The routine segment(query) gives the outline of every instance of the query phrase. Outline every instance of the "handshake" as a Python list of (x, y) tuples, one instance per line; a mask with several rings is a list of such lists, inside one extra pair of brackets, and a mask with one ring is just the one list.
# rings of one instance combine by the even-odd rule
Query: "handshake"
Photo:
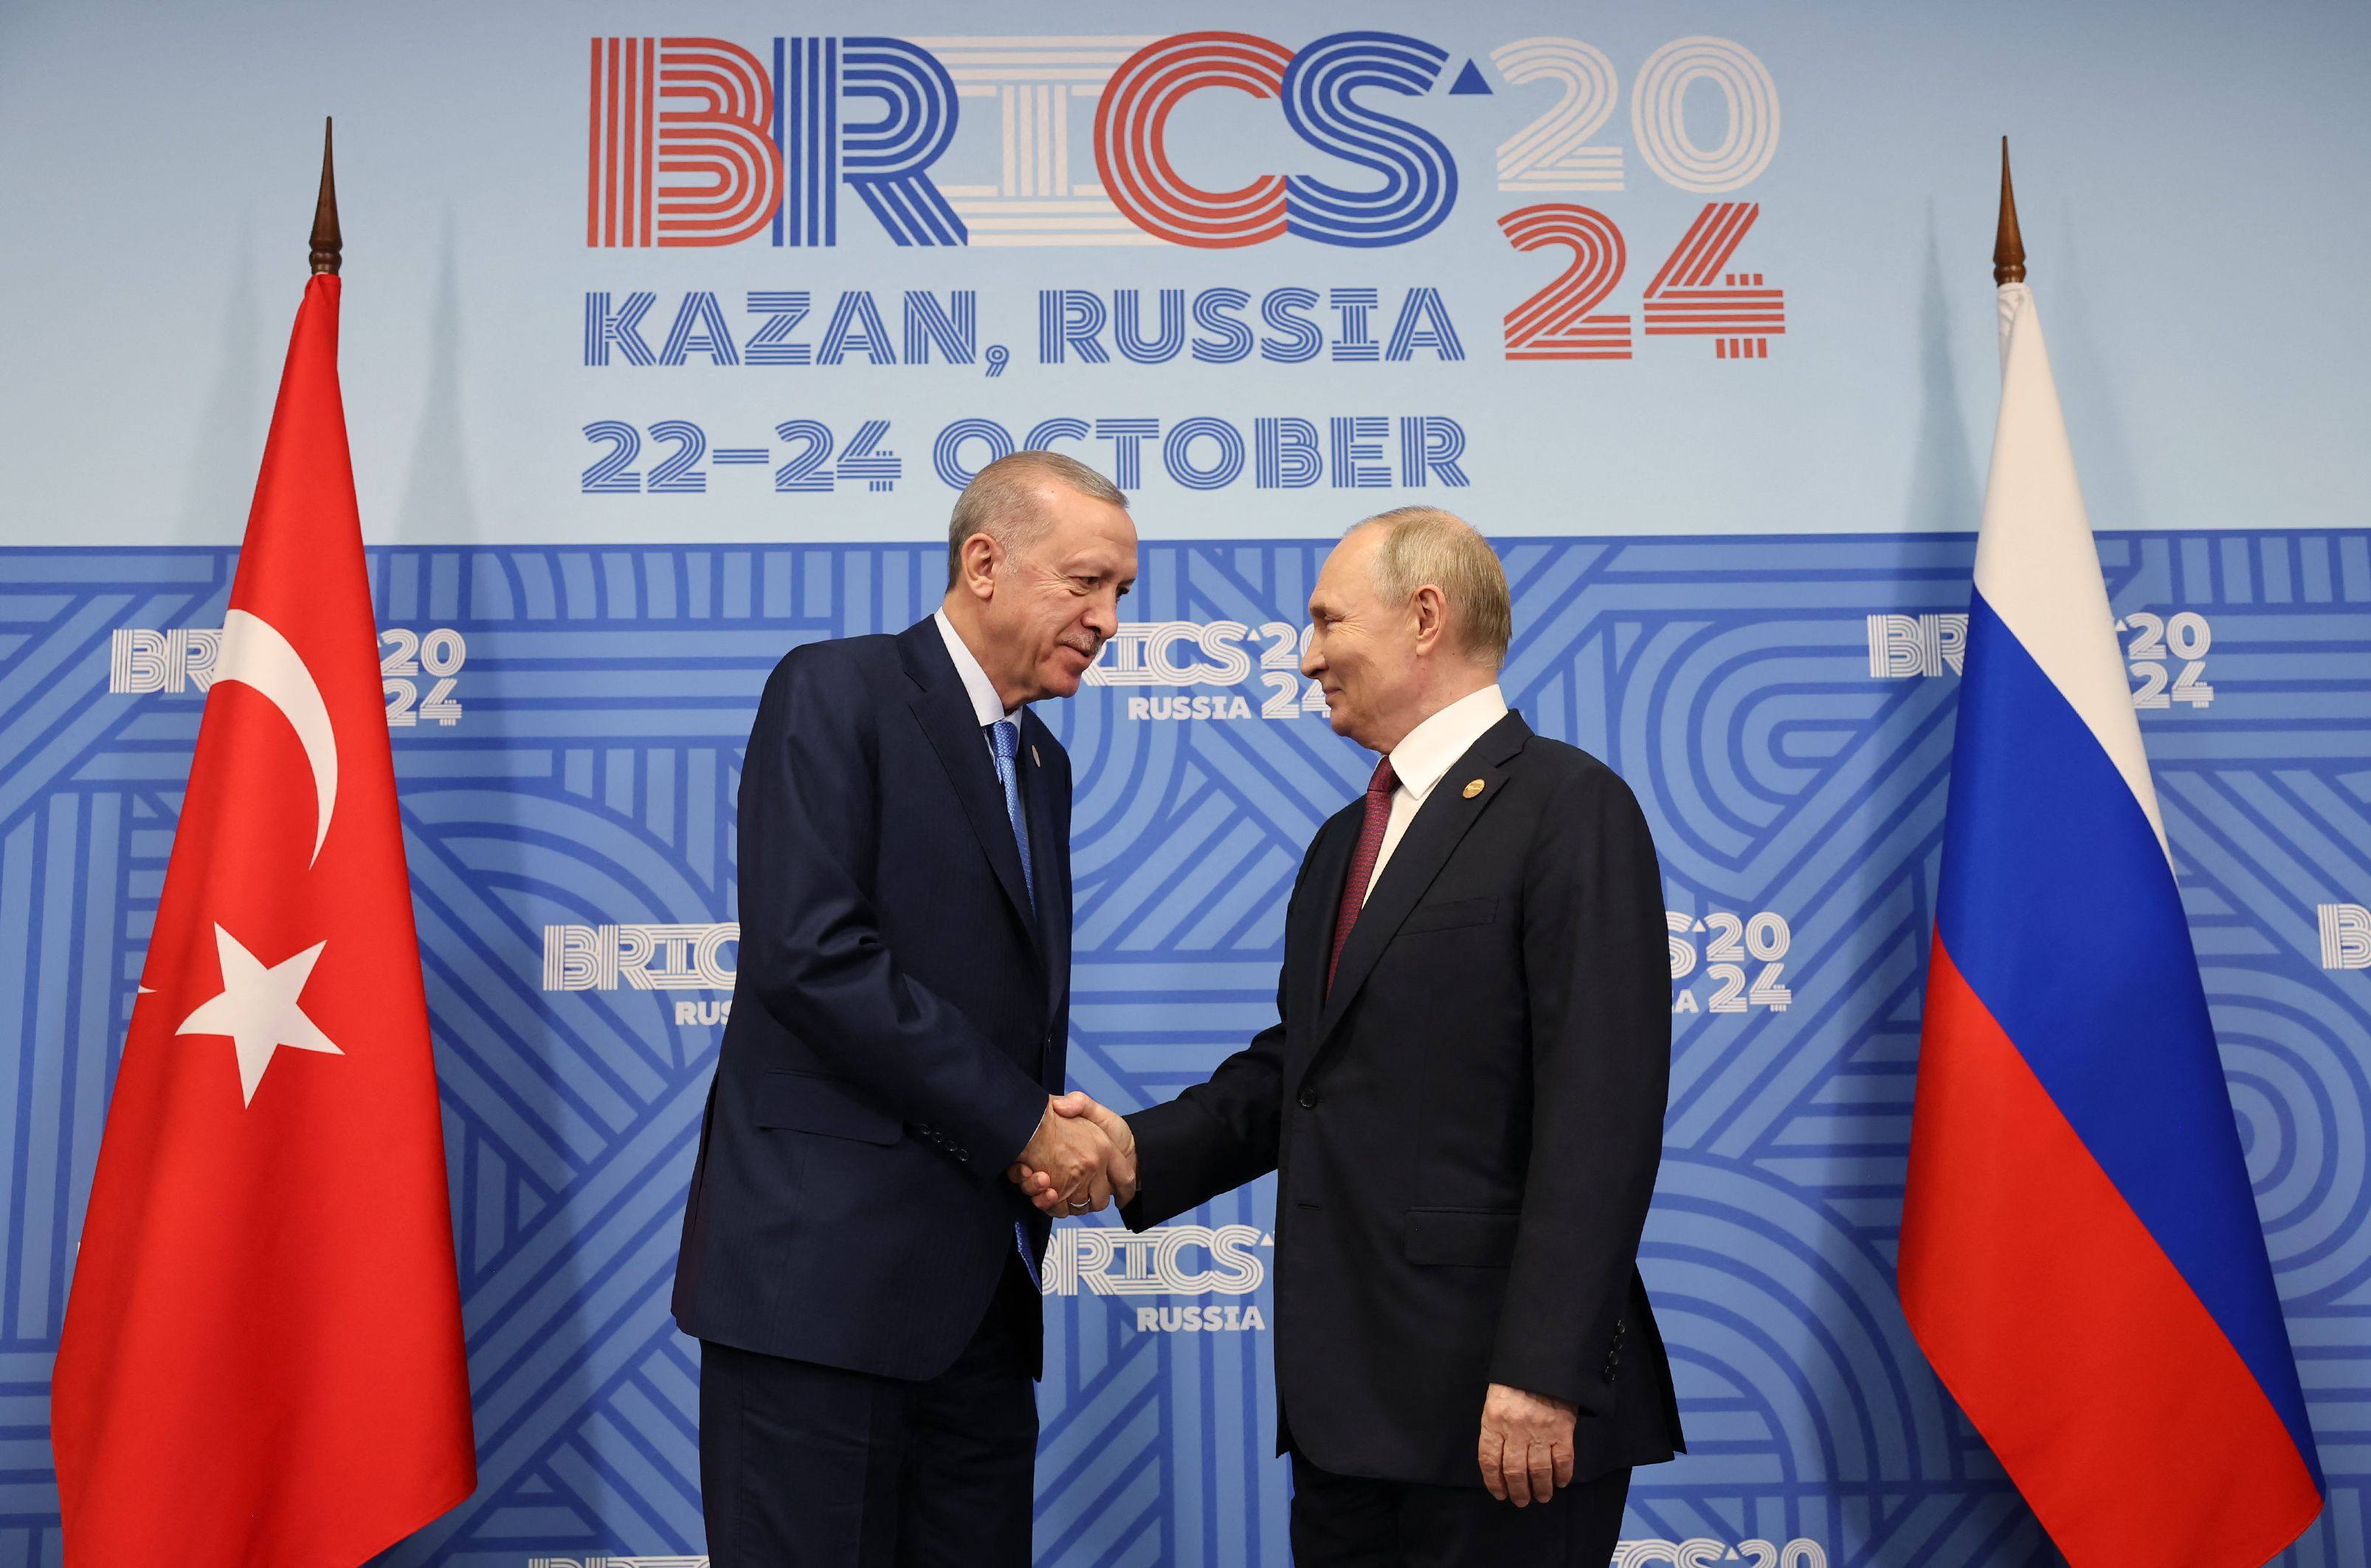
[(1038, 1128), (1006, 1174), (1040, 1210), (1054, 1216), (1098, 1211), (1116, 1197), (1122, 1205), (1134, 1199), (1138, 1183), (1135, 1138), (1123, 1117), (1080, 1091), (1051, 1098)]

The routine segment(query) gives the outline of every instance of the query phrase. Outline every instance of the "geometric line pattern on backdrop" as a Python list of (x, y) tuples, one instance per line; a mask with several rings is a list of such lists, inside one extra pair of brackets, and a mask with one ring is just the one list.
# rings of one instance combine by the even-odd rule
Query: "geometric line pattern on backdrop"
[[(1676, 1543), (1813, 1542), (1825, 1562), (2047, 1562), (2048, 1543), (1905, 1335), (1891, 1279), (1971, 550), (1966, 536), (1532, 540), (1504, 546), (1518, 624), (1504, 685), (1536, 727), (1604, 756), (1637, 790), (1663, 856), (1678, 1008), (1666, 1160), (1643, 1259), (1671, 1343), (1694, 1452), (1638, 1477), (1625, 1536)], [(451, 704), (393, 733), (442, 1086), (483, 1482), (479, 1495), (387, 1562), (486, 1564), (699, 1553), (695, 1352), (665, 1311), (684, 1186), (726, 999), (691, 954), (736, 917), (732, 818), (742, 745), (763, 676), (793, 642), (907, 626), (935, 604), (944, 555), (931, 547), (390, 548), (371, 553), (380, 624), (444, 639)], [(2327, 1516), (2284, 1560), (2302, 1566), (2364, 1562), (2371, 1377), (2371, 971), (2324, 968), (2315, 911), (2371, 897), (2371, 548), (2359, 533), (2106, 535), (2100, 548), (2332, 1498)], [(220, 627), (233, 551), (11, 549), (0, 611), (0, 1007), (14, 1025), (0, 1271), (0, 1561), (58, 1562), (45, 1391), (100, 1118), (156, 901), (202, 698), (195, 678), (125, 688), (115, 633)], [(1314, 826), (1359, 792), (1370, 762), (1305, 708), (1290, 637), (1328, 542), (1147, 546), (1129, 665), (1045, 713), (1073, 755), (1078, 928), (1070, 1058), (1076, 1084), (1124, 1108), (1175, 1093), (1271, 1018), (1282, 902)], [(1273, 1447), (1266, 1239), (1272, 1183), (1217, 1199), (1162, 1260), (1099, 1220), (1058, 1231), (1038, 1482), (1040, 1562), (1284, 1562), (1284, 1484)]]

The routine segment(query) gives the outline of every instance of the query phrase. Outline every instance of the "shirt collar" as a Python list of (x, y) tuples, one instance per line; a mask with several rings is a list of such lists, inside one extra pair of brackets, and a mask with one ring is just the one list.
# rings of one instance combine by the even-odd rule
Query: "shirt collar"
[(933, 612), (933, 619), (973, 707), (977, 722), (983, 729), (1000, 721), (1017, 721), (1022, 713), (1021, 706), (1009, 710), (1003, 708), (993, 682), (943, 609)]
[(1420, 803), (1452, 765), (1509, 711), (1499, 686), (1495, 683), (1463, 697), (1433, 713), (1410, 731), (1389, 755), (1397, 783)]

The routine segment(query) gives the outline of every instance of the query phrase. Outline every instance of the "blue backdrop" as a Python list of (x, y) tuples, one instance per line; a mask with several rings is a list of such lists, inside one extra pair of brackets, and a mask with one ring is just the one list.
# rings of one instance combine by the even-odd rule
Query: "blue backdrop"
[[(1505, 541), (1518, 617), (1507, 689), (1532, 723), (1609, 758), (1636, 785), (1656, 829), (1673, 924), (1675, 1059), (1666, 1158), (1643, 1263), (1672, 1344), (1692, 1454), (1638, 1478), (1628, 1535), (1703, 1562), (2015, 1563), (2046, 1555), (2040, 1532), (1907, 1338), (1891, 1280), (1955, 685), (1949, 618), (1965, 601), (1970, 540), (1886, 537)], [(484, 1483), (474, 1500), (390, 1561), (511, 1564), (698, 1551), (693, 1349), (665, 1309), (684, 1188), (724, 999), (709, 928), (734, 918), (732, 804), (746, 724), (763, 674), (790, 642), (906, 626), (934, 604), (944, 552), (930, 546), (378, 550), (373, 560), (390, 671), (416, 639), (452, 711), (395, 731), (445, 1101)], [(2298, 1562), (2363, 1561), (2362, 1297), (2371, 1279), (2363, 974), (2325, 971), (2321, 913), (2366, 883), (2371, 544), (2360, 532), (2111, 536), (2102, 548), (2141, 690), (2168, 694), (2142, 714), (2333, 1495)], [(23, 550), (1, 605), (0, 1005), (23, 1031), (10, 1075), (8, 1384), (16, 1427), (0, 1552), (53, 1563), (40, 1402), (113, 1055), (127, 1017), (199, 712), (204, 640), (172, 633), (220, 624), (231, 551)], [(1210, 680), (1093, 687), (1047, 711), (1078, 767), (1075, 1080), (1123, 1107), (1174, 1093), (1271, 1017), (1282, 901), (1308, 834), (1361, 785), (1366, 762), (1313, 715), (1259, 719), (1265, 689), (1158, 625), (1293, 624), (1325, 545), (1151, 546), (1128, 639)], [(1040, 1560), (1050, 1563), (1283, 1562), (1284, 1471), (1274, 1459), (1266, 1314), (1267, 1182), (1203, 1210), (1169, 1245), (1129, 1246), (1106, 1224), (1058, 1228), (1038, 1496)], [(1254, 717), (1130, 721), (1128, 705), (1201, 696)]]

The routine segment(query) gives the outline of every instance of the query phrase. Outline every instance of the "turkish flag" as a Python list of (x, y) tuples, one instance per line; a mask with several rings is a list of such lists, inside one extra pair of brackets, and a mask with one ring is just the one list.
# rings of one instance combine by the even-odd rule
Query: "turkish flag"
[(475, 1486), (473, 1441), (438, 1101), (365, 567), (336, 368), (340, 279), (316, 275), (299, 309), (137, 998), (105, 1127), (53, 1378), (52, 1427), (68, 1567), (330, 1568), (361, 1562), (466, 1498)]

